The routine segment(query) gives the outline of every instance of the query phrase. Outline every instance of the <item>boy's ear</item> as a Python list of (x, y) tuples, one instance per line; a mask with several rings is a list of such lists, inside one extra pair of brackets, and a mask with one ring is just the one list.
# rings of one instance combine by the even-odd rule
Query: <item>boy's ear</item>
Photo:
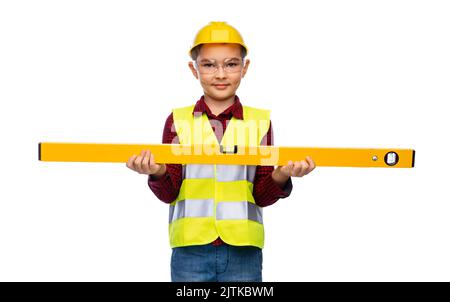
[(195, 78), (198, 79), (198, 73), (192, 61), (191, 60), (188, 64), (189, 67)]
[(243, 79), (247, 71), (248, 67), (250, 63), (250, 61), (251, 60), (247, 59), (245, 60), (245, 64), (242, 71), (242, 76), (241, 76)]

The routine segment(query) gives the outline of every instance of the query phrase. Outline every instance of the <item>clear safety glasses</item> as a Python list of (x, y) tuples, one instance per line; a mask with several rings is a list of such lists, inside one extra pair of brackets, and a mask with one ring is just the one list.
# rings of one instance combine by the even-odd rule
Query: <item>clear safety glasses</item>
[(219, 69), (220, 67), (227, 73), (236, 73), (241, 71), (243, 66), (243, 62), (242, 59), (232, 58), (233, 59), (228, 59), (223, 62), (223, 64), (218, 64), (215, 60), (203, 59), (199, 62), (195, 61), (195, 65), (198, 71), (203, 74), (212, 74), (216, 73)]

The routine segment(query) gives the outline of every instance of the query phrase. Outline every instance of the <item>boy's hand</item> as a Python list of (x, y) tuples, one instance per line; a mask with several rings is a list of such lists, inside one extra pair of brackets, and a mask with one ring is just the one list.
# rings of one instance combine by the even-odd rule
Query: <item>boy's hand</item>
[(141, 174), (152, 175), (157, 177), (162, 176), (166, 172), (166, 168), (165, 164), (156, 164), (154, 159), (154, 155), (148, 150), (142, 150), (139, 156), (134, 155), (130, 157), (126, 165), (128, 168)]
[(308, 174), (313, 170), (315, 169), (315, 163), (308, 155), (305, 162), (305, 160), (293, 162), (289, 161), (287, 165), (277, 167), (277, 169), (281, 175), (283, 175), (287, 177), (293, 176), (294, 177), (302, 177)]
[(283, 166), (278, 166), (272, 173), (272, 177), (277, 184), (281, 187), (283, 187), (290, 176), (295, 177), (302, 177), (308, 174), (316, 168), (315, 163), (308, 155), (305, 160), (293, 162), (289, 161), (287, 165)]

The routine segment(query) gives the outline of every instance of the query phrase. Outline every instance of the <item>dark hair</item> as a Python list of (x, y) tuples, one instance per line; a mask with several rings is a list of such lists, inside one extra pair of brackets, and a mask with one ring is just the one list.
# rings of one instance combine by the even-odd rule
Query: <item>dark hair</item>
[[(200, 44), (193, 48), (191, 52), (191, 56), (192, 60), (196, 60), (200, 52), (201, 48), (203, 45), (204, 44)], [(245, 48), (241, 45), (240, 44), (241, 52), (241, 56), (243, 61), (244, 59), (247, 54), (247, 52)]]

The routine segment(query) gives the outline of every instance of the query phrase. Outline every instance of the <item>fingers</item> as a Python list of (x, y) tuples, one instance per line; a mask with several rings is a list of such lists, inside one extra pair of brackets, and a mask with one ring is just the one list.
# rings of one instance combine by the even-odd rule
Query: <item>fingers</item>
[(134, 156), (131, 156), (127, 162), (126, 166), (131, 169), (134, 170), (133, 164), (137, 156), (136, 155), (132, 155)]
[(303, 166), (303, 161), (301, 162), (297, 161), (295, 162), (294, 163), (294, 167), (293, 167), (291, 176), (300, 176), (298, 175), (302, 172)]
[(127, 162), (126, 166), (131, 169), (141, 174), (150, 174), (151, 172), (150, 158), (154, 155), (148, 150), (142, 150), (139, 156), (135, 155), (131, 156)]
[(278, 169), (282, 174), (286, 176), (290, 176), (292, 175), (292, 171), (294, 166), (294, 163), (292, 161), (288, 161), (288, 163), (286, 165), (277, 167), (277, 171)]
[(162, 169), (162, 165), (165, 165), (163, 164), (156, 164), (155, 162), (155, 158), (153, 153), (150, 153), (149, 171), (149, 174), (154, 174), (156, 173)]
[(306, 159), (309, 165), (309, 169), (306, 171), (305, 175), (309, 174), (309, 173), (315, 169), (316, 165), (314, 161), (313, 161), (311, 157), (307, 156)]
[(150, 166), (156, 165), (154, 157), (154, 155), (152, 152), (150, 155)]
[(136, 157), (135, 161), (133, 162), (133, 166), (134, 170), (138, 172), (138, 173), (142, 173), (142, 161), (144, 157), (145, 152), (146, 151), (142, 150), (140, 155)]
[(150, 168), (149, 164), (150, 158), (150, 151), (148, 150), (146, 150), (143, 155), (144, 156), (141, 163), (141, 167), (142, 174), (150, 174)]
[(309, 165), (303, 160), (301, 161), (294, 162), (296, 163), (294, 165), (295, 167), (293, 172), (293, 176), (297, 177), (301, 177), (304, 176), (309, 167)]
[(314, 161), (313, 161), (311, 157), (307, 156), (306, 160), (296, 161), (292, 163), (292, 161), (289, 161), (287, 165), (284, 167), (286, 167), (285, 172), (286, 172), (291, 176), (298, 177), (302, 177), (309, 174), (309, 173), (315, 169), (316, 165)]

